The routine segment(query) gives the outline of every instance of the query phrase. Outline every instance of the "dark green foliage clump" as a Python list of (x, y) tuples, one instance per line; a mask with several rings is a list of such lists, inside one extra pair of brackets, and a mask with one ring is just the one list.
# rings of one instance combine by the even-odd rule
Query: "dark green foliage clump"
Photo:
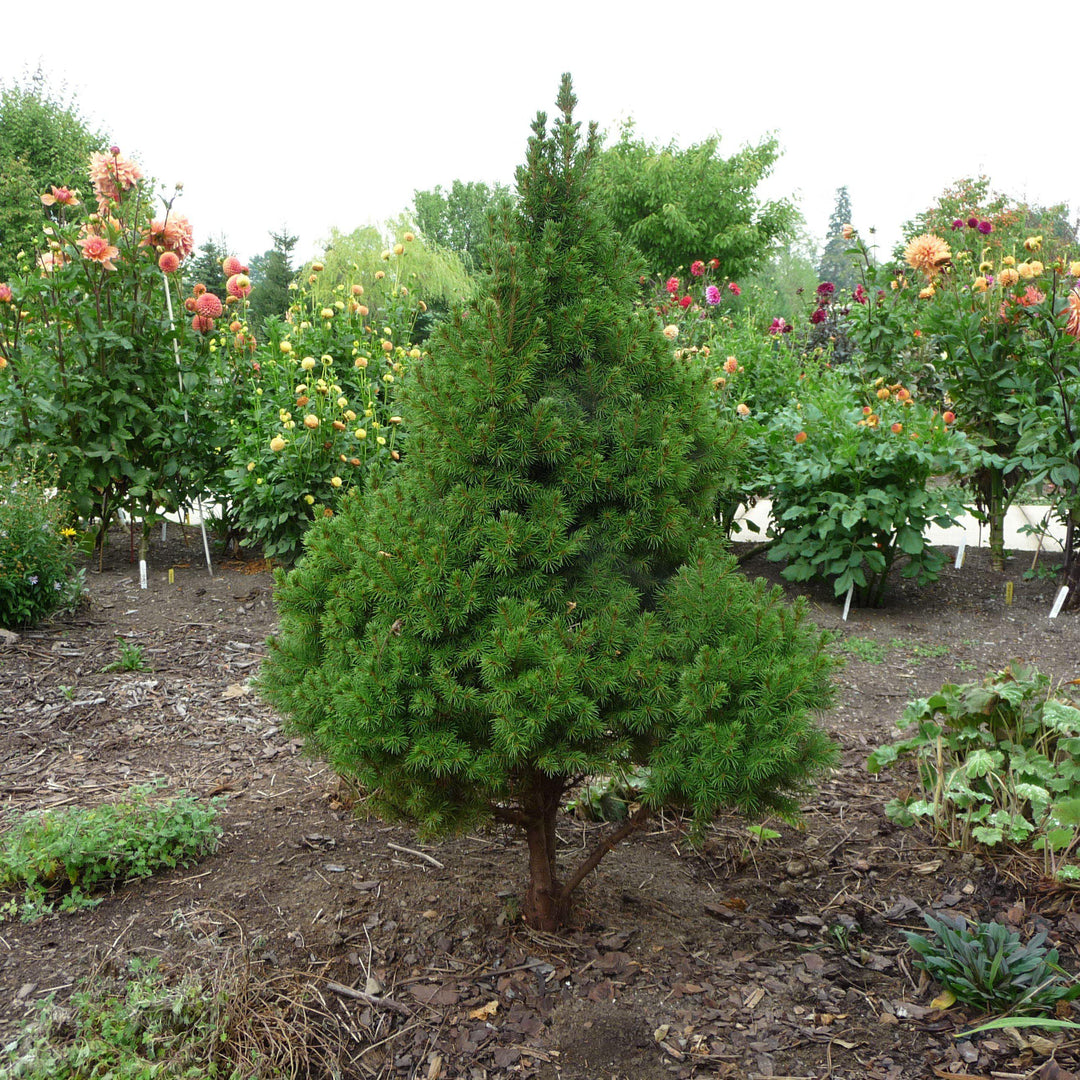
[(911, 932), (904, 933), (908, 943), (918, 956), (916, 965), (954, 994), (957, 1000), (987, 1011), (1009, 1010), (1017, 1012), (1050, 1010), (1059, 1002), (1073, 1000), (1080, 995), (1080, 985), (1064, 983), (1056, 949), (1046, 949), (1046, 932), (1039, 932), (1024, 944), (1017, 933), (998, 923), (979, 923), (970, 928), (963, 916), (935, 918), (925, 914), (923, 918), (935, 936), (931, 939)]
[(530, 848), (530, 888), (523, 910), (534, 924), (551, 928), (566, 916), (569, 894), (604, 852), (595, 852), (564, 882), (555, 869), (555, 817), (566, 790), (585, 776), (647, 765), (651, 771), (641, 811), (615, 835), (626, 835), (652, 807), (671, 802), (690, 807), (701, 822), (721, 807), (792, 814), (795, 793), (830, 760), (831, 747), (810, 716), (830, 701), (829, 661), (817, 632), (773, 590), (740, 576), (710, 515), (720, 489), (735, 482), (737, 438), (711, 411), (702, 373), (673, 352), (649, 312), (636, 305), (640, 265), (591, 194), (587, 173), (598, 146), (594, 128), (582, 145), (568, 78), (564, 80), (553, 132), (540, 114), (518, 179), (519, 201), (494, 221), (477, 300), (433, 335), (429, 359), (415, 368), (406, 391), (411, 441), (408, 461), (392, 481), (344, 500), (336, 517), (319, 522), (306, 538), (306, 557), (277, 587), (281, 626), (261, 675), (262, 692), (337, 770), (360, 781), (384, 813), (412, 820), (432, 835), (494, 818), (524, 829)]

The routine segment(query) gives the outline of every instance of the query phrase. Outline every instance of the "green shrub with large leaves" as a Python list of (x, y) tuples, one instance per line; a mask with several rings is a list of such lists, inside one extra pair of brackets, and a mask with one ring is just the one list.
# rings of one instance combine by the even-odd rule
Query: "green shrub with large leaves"
[(962, 847), (978, 844), (990, 849), (1023, 846), (1042, 854), (1047, 875), (1062, 880), (1080, 880), (1080, 866), (1072, 860), (1080, 838), (1080, 701), (1065, 687), (1054, 688), (1049, 677), (1035, 670), (1015, 665), (975, 683), (943, 685), (938, 693), (907, 704), (899, 724), (914, 733), (874, 751), (867, 764), (872, 774), (908, 758), (917, 764), (922, 793), (891, 801), (886, 807), (887, 816), (907, 826), (925, 820)]
[(908, 389), (896, 383), (854, 390), (846, 374), (823, 367), (805, 369), (796, 402), (760, 422), (767, 461), (765, 484), (773, 498), (769, 534), (776, 539), (768, 558), (787, 563), (781, 574), (789, 580), (829, 579), (838, 597), (852, 588), (859, 605), (881, 604), (890, 572), (899, 565), (901, 575), (922, 584), (935, 581), (945, 562), (944, 552), (929, 545), (924, 535), (931, 524), (946, 528), (956, 523), (965, 513), (963, 496), (954, 485), (930, 482), (932, 478), (964, 475), (983, 457), (962, 433), (946, 424), (937, 411), (915, 400)]

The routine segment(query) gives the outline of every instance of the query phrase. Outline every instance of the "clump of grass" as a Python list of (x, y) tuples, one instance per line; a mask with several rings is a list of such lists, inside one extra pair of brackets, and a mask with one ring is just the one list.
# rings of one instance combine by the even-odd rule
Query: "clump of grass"
[(204, 804), (183, 794), (163, 799), (152, 798), (157, 789), (138, 786), (117, 802), (94, 807), (11, 814), (12, 824), (0, 841), (0, 888), (23, 888), (23, 902), (9, 901), (0, 915), (18, 912), (27, 922), (53, 910), (58, 898), (61, 910), (72, 910), (98, 903), (87, 893), (128, 880), (149, 876), (160, 870), (188, 865), (216, 848), (219, 837), (216, 804)]
[(318, 981), (301, 973), (285, 973), (268, 978), (253, 974), (248, 964), (230, 954), (221, 954), (204, 970), (165, 973), (156, 962), (133, 958), (125, 970), (112, 973), (96, 971), (64, 1006), (49, 998), (23, 1026), (19, 1038), (0, 1052), (0, 1074), (13, 1080), (82, 1080), (93, 1076), (115, 1080), (270, 1080), (284, 1077), (360, 1075), (359, 1055), (375, 1041), (375, 1035), (353, 1020), (343, 1022), (325, 999)]

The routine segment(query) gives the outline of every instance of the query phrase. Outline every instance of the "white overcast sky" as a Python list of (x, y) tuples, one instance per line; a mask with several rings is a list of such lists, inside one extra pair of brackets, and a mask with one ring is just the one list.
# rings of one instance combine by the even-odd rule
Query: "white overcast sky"
[(244, 259), (270, 247), (269, 230), (285, 227), (300, 236), (299, 255), (308, 258), (331, 229), (381, 222), (410, 205), (413, 191), (460, 179), (511, 183), (537, 109), (552, 111), (561, 72), (573, 72), (580, 117), (612, 130), (630, 116), (646, 138), (688, 144), (718, 131), (727, 153), (775, 131), (784, 152), (765, 193), (795, 196), (814, 235), (823, 238), (838, 186), (847, 185), (859, 229), (875, 226), (885, 253), (899, 237), (900, 224), (924, 208), (953, 180), (985, 171), (1000, 190), (1041, 203), (1066, 202), (1080, 210), (1074, 4), (1055, 0), (1024, 8), (994, 0), (977, 5), (955, 2), (828, 4), (722, 0), (681, 4), (554, 0), (536, 5), (493, 0), (382, 0), (304, 0), (293, 4), (263, 3), (95, 5), (55, 0), (43, 7), (11, 2), (0, 20), (0, 79), (6, 81), (42, 64), (54, 86), (67, 83), (88, 118), (162, 183), (185, 182), (180, 208), (194, 224), (197, 244), (222, 234)]

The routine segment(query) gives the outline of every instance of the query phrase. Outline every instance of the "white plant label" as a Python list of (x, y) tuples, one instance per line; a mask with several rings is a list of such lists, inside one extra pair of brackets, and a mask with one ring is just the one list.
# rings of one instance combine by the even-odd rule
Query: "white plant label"
[(1069, 591), (1068, 586), (1061, 586), (1056, 596), (1049, 615), (1051, 619), (1058, 617), (1063, 605), (1065, 599)]
[(966, 549), (966, 539), (962, 538), (958, 545), (954, 564), (954, 568), (958, 570), (962, 568)]
[(847, 622), (853, 594), (854, 586), (851, 585), (846, 595), (842, 617), (842, 621)]

